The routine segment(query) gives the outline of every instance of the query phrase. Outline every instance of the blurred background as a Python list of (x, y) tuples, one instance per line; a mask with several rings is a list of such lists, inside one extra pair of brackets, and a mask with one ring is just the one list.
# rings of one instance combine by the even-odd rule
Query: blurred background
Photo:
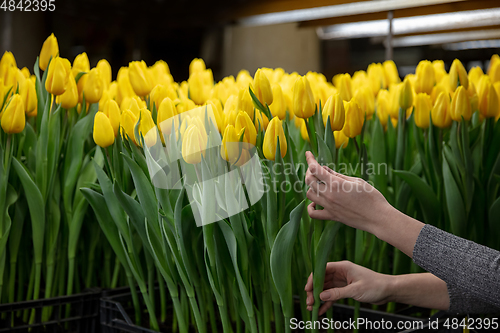
[(149, 66), (161, 59), (166, 61), (175, 80), (179, 82), (188, 78), (188, 65), (194, 57), (201, 57), (213, 71), (216, 81), (227, 75), (236, 75), (240, 69), (247, 69), (252, 74), (259, 67), (282, 67), (288, 72), (297, 71), (300, 75), (310, 71), (323, 72), (329, 80), (337, 73), (351, 73), (366, 68), (371, 63), (393, 58), (402, 76), (414, 71), (419, 60), (443, 59), (448, 69), (453, 59), (459, 58), (467, 69), (479, 65), (486, 71), (491, 54), (500, 53), (500, 0), (380, 0), (364, 1), (342, 0), (211, 0), (55, 0), (56, 11), (23, 12), (18, 9), (12, 12), (0, 8), (0, 55), (6, 50), (14, 52), (19, 68), (26, 66), (31, 70), (44, 40), (53, 32), (59, 40), (60, 55), (72, 61), (77, 54), (87, 51), (92, 67), (102, 58), (107, 58), (113, 69), (113, 79), (119, 68), (134, 60), (144, 59)]

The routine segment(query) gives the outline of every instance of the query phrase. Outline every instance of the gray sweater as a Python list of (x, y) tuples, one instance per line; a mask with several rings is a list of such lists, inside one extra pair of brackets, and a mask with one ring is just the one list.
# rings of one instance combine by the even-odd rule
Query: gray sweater
[(500, 252), (465, 239), (450, 234), (430, 225), (425, 225), (422, 229), (415, 244), (413, 254), (413, 261), (421, 267), (446, 282), (450, 299), (449, 312), (462, 314), (469, 313), (491, 313), (500, 312)]

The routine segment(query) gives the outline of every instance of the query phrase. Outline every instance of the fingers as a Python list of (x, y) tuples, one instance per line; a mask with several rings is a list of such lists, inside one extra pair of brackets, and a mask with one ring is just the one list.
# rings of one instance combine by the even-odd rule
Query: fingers
[(307, 185), (311, 188), (317, 193), (319, 193), (326, 192), (327, 188), (327, 186), (325, 182), (319, 180), (313, 175), (312, 174), (309, 169), (306, 173), (305, 181)]
[(313, 202), (308, 205), (308, 212), (309, 216), (313, 219), (322, 220), (329, 220), (331, 219), (330, 215), (332, 215), (327, 211), (323, 209), (324, 210), (316, 210), (316, 204), (317, 203)]
[(307, 198), (315, 203), (324, 207), (328, 207), (330, 205), (329, 204), (326, 198), (322, 195), (316, 192), (312, 189), (310, 188), (307, 192), (306, 194)]
[(327, 302), (329, 301), (333, 302), (346, 298), (352, 298), (354, 295), (353, 283), (344, 287), (338, 288), (334, 288), (323, 291), (320, 295), (320, 299), (323, 301)]
[(321, 307), (319, 309), (318, 315), (320, 316), (324, 314), (333, 304), (335, 302), (331, 301), (328, 301), (321, 305)]
[(326, 184), (330, 183), (331, 177), (330, 173), (320, 165), (318, 163), (314, 157), (311, 152), (306, 152), (306, 160), (308, 164), (311, 174), (320, 180), (324, 181)]

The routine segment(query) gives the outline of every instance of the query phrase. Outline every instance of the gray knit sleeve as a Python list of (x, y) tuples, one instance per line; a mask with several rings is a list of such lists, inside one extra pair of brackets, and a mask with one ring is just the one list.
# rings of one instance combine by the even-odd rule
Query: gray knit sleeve
[(450, 312), (459, 313), (492, 313), (500, 311), (500, 252), (456, 236), (429, 225), (425, 225), (421, 230), (414, 247), (413, 260), (419, 266), (438, 277), (447, 283), (448, 291), (450, 298)]

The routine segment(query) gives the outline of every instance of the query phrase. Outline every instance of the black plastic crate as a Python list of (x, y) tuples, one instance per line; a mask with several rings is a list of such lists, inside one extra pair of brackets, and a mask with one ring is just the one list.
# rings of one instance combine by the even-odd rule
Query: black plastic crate
[[(32, 333), (41, 332), (73, 332), (78, 333), (99, 332), (100, 328), (99, 321), (99, 309), (101, 294), (101, 288), (90, 288), (85, 290), (81, 293), (69, 296), (63, 296), (46, 299), (35, 300), (12, 303), (0, 304), (0, 332), (28, 332)], [(22, 313), (19, 318), (16, 314), (28, 309), (30, 318), (33, 308), (35, 312), (34, 320), (31, 324), (22, 320)], [(42, 309), (52, 307), (50, 319), (42, 323)], [(65, 317), (67, 306), (70, 306), (70, 313), (69, 317)]]
[[(127, 304), (131, 304), (131, 295), (129, 287), (123, 287), (103, 292), (100, 302), (100, 315), (101, 333), (120, 333), (124, 332), (129, 333), (155, 333), (156, 331), (133, 324), (135, 323), (131, 320), (127, 311), (133, 308)], [(138, 290), (140, 302), (142, 302), (142, 297)]]

